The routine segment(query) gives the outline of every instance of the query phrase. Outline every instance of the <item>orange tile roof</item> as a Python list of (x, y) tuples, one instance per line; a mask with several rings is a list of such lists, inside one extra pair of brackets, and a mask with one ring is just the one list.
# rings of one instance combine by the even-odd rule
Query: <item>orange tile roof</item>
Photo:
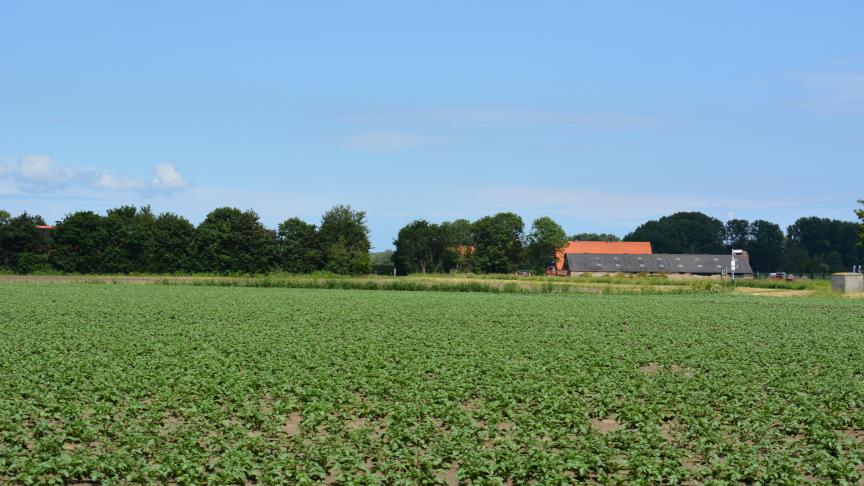
[(594, 241), (570, 241), (566, 247), (557, 253), (557, 269), (563, 269), (565, 254), (570, 253), (605, 254), (652, 254), (652, 250), (650, 242), (616, 242)]

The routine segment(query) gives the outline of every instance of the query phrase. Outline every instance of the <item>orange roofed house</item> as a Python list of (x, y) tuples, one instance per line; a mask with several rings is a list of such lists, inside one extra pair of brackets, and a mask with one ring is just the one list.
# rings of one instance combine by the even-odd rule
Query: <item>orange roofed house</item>
[(559, 271), (563, 269), (565, 257), (566, 253), (593, 254), (652, 254), (651, 242), (616, 242), (594, 241), (570, 241), (566, 247), (557, 253), (556, 258), (556, 264)]

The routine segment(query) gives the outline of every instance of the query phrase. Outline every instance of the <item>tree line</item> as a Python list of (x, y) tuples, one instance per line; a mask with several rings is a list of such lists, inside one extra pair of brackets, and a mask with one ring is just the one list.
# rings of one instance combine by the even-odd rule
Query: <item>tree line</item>
[[(21, 273), (52, 271), (79, 273), (175, 273), (198, 272), (235, 273), (263, 273), (278, 270), (294, 273), (325, 271), (342, 274), (389, 273), (394, 267), (398, 274), (448, 272), (509, 273), (520, 269), (540, 272), (554, 263), (556, 252), (571, 240), (620, 241), (616, 235), (592, 233), (566, 234), (563, 228), (549, 216), (535, 219), (527, 230), (521, 217), (509, 211), (470, 221), (463, 219), (435, 223), (415, 219), (399, 230), (392, 252), (371, 254), (365, 213), (340, 204), (325, 212), (318, 226), (295, 217), (283, 221), (275, 230), (264, 227), (255, 211), (226, 207), (212, 210), (198, 226), (171, 212), (155, 215), (149, 207), (121, 206), (101, 215), (91, 211), (79, 211), (66, 215), (48, 237), (36, 227), (45, 223), (41, 217), (24, 213), (14, 217), (0, 209), (0, 266), (6, 271)], [(777, 224), (763, 220), (734, 219), (724, 222), (699, 212), (680, 212), (644, 223), (624, 237), (625, 241), (650, 241), (655, 253), (726, 253), (735, 248), (749, 252), (751, 265), (759, 273), (785, 271), (800, 274), (822, 274), (849, 269), (864, 259), (864, 224), (818, 217), (801, 217), (784, 231)], [(864, 223), (864, 208), (855, 212)]]
[[(654, 253), (694, 253), (723, 254), (735, 249), (747, 250), (753, 270), (762, 273), (781, 271), (813, 275), (848, 270), (864, 260), (864, 231), (858, 223), (818, 217), (802, 217), (788, 227), (785, 234), (779, 225), (768, 221), (735, 219), (724, 222), (699, 212), (679, 212), (642, 224), (625, 236), (623, 241), (650, 241)], [(570, 241), (621, 241), (613, 234), (583, 233), (567, 236), (561, 226), (549, 217), (535, 219), (527, 233), (522, 218), (512, 213), (500, 213), (471, 222), (464, 220), (434, 224), (424, 220), (414, 221), (403, 227), (394, 241), (395, 250), (392, 258), (398, 273), (466, 271), (505, 273), (520, 269), (542, 271), (554, 261), (556, 252)], [(864, 221), (864, 209), (855, 212)]]
[(181, 216), (168, 212), (155, 215), (149, 207), (124, 206), (108, 210), (104, 216), (91, 211), (79, 211), (66, 215), (48, 235), (36, 227), (45, 224), (42, 217), (25, 213), (12, 217), (8, 212), (0, 210), (0, 263), (5, 270), (20, 273), (55, 271), (74, 273), (175, 273), (202, 272), (231, 273), (262, 273), (278, 270), (294, 273), (305, 273), (322, 270), (340, 274), (362, 274), (370, 272), (370, 245), (365, 213), (339, 204), (323, 214), (319, 227), (294, 217), (282, 222), (276, 230), (265, 228), (255, 211), (224, 207), (213, 210), (197, 227)]

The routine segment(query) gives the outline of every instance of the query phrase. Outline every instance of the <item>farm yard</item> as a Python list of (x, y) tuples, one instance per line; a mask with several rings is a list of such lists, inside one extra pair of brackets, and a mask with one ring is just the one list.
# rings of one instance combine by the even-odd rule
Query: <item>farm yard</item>
[(412, 292), (203, 286), (4, 282), (0, 306), (0, 483), (17, 484), (411, 484), (640, 483), (748, 482), (781, 483), (859, 481), (864, 453), (864, 301), (821, 297), (776, 299), (732, 293), (632, 295), (590, 295)]

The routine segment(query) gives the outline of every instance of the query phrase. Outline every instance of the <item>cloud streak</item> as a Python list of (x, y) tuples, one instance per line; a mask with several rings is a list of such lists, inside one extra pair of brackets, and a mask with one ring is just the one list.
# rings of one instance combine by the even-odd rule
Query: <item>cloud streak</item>
[(147, 180), (128, 175), (99, 171), (86, 170), (56, 163), (49, 155), (24, 155), (16, 163), (0, 165), (0, 193), (8, 195), (13, 194), (55, 192), (80, 192), (94, 189), (104, 191), (174, 191), (186, 188), (190, 185), (171, 162), (157, 163), (153, 168), (154, 176), (151, 180)]
[(847, 115), (864, 114), (864, 72), (857, 73), (829, 74), (816, 74), (805, 76), (803, 81), (805, 87), (815, 95), (810, 99), (805, 101), (804, 105), (823, 115)]
[(348, 148), (355, 150), (368, 151), (397, 151), (413, 149), (424, 146), (443, 143), (444, 139), (437, 137), (408, 133), (381, 131), (369, 132), (353, 136), (347, 139), (344, 144)]
[(531, 126), (554, 125), (570, 125), (590, 128), (611, 130), (654, 126), (662, 122), (660, 117), (634, 114), (607, 112), (585, 112), (557, 111), (489, 106), (459, 107), (392, 111), (362, 115), (360, 119), (371, 121), (399, 123), (408, 122), (428, 122), (440, 124), (473, 127)]

